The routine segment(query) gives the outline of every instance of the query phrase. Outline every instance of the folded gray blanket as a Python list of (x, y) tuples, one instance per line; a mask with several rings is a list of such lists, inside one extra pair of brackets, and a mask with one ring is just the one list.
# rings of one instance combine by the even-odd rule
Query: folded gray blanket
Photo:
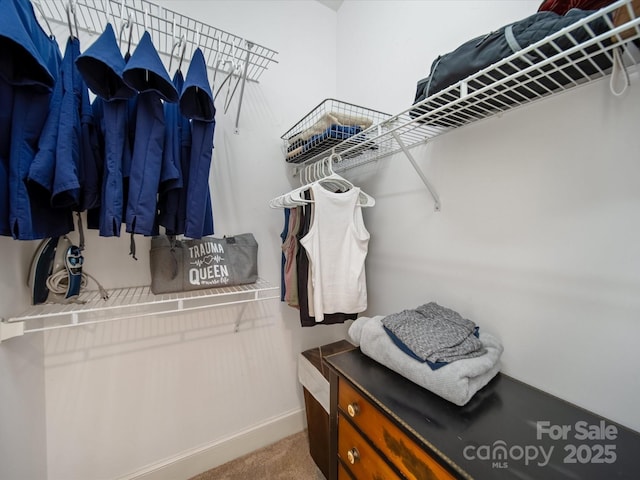
[(482, 343), (474, 334), (476, 327), (475, 323), (463, 317), (453, 310), (441, 306), (434, 302), (430, 302), (411, 310), (406, 310), (383, 317), (382, 324), (390, 331), (419, 358), (433, 362), (450, 362), (465, 358), (477, 357), (485, 353)]
[(369, 317), (360, 317), (349, 327), (348, 334), (352, 342), (360, 347), (361, 351), (366, 355), (426, 389), (460, 406), (464, 405), (472, 398), (474, 394), (489, 382), (500, 370), (500, 357), (503, 351), (501, 343), (494, 337), (484, 332), (480, 333), (480, 340), (486, 352), (478, 357), (463, 359), (452, 362), (436, 370), (432, 370), (428, 365), (412, 358), (397, 347), (384, 329), (381, 321), (383, 316)]

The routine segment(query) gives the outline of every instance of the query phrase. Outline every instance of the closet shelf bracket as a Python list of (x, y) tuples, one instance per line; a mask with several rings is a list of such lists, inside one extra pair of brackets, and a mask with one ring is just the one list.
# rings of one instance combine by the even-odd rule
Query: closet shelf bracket
[(398, 145), (409, 161), (423, 182), (429, 192), (433, 198), (434, 202), (434, 210), (438, 213), (441, 209), (441, 205), (439, 197), (435, 189), (428, 180), (423, 172), (420, 168), (415, 159), (409, 150), (400, 137), (397, 132), (393, 131), (392, 134)]

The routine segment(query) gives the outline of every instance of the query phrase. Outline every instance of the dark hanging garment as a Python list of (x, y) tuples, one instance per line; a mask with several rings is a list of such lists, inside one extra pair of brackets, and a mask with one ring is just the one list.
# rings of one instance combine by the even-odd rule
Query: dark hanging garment
[[(179, 104), (175, 103), (165, 103), (164, 108), (166, 130), (159, 195), (159, 224), (164, 227), (167, 235), (184, 235), (185, 223), (186, 193), (185, 185), (188, 181), (188, 176), (191, 142), (190, 124), (188, 119), (181, 114)], [(173, 83), (178, 93), (182, 91), (184, 83), (183, 73), (179, 69), (174, 76)], [(173, 170), (177, 171), (177, 178), (171, 179)]]
[(102, 186), (104, 181), (105, 169), (105, 148), (104, 135), (105, 131), (104, 120), (104, 101), (101, 97), (97, 96), (91, 104), (91, 109), (94, 132), (92, 138), (98, 153), (94, 158), (96, 159), (96, 167), (98, 176), (97, 183), (97, 202), (94, 206), (87, 209), (87, 225), (89, 229), (99, 229), (100, 225), (102, 194)]
[[(133, 152), (133, 148), (135, 143), (135, 138), (137, 118), (137, 106), (138, 92), (127, 101), (127, 123), (125, 139), (125, 145), (122, 164), (123, 186), (123, 207), (122, 218), (126, 220), (126, 211), (128, 204), (130, 181), (130, 176)], [(124, 54), (125, 65), (129, 62), (131, 55), (129, 51)]]
[(38, 150), (29, 168), (27, 179), (27, 186), (30, 196), (34, 198), (41, 197), (43, 200), (50, 199), (54, 181), (58, 135), (62, 102), (64, 91), (63, 83), (60, 76), (53, 89), (49, 105), (49, 112), (41, 133), (38, 146)]
[(57, 79), (61, 59), (58, 44), (42, 30), (36, 19), (31, 3), (26, 0), (0, 0), (0, 90), (3, 112), (0, 118), (0, 128), (3, 136), (11, 132), (7, 153), (7, 140), (0, 142), (0, 189), (4, 192), (0, 205), (0, 229), (3, 235), (10, 235), (17, 239), (30, 240), (63, 235), (73, 229), (72, 219), (68, 212), (51, 210), (48, 195), (30, 195), (26, 183), (28, 172), (37, 151), (40, 137), (49, 112), (53, 88)]
[[(75, 65), (75, 61), (80, 54), (80, 47), (78, 38), (69, 38), (65, 51), (60, 76), (63, 87), (63, 94), (60, 109), (58, 134), (57, 138), (55, 172), (52, 193), (51, 203), (53, 207), (69, 207), (76, 211), (81, 211), (80, 205), (81, 199), (81, 188), (84, 183), (85, 169), (83, 163), (87, 156), (93, 157), (93, 150), (84, 152), (82, 138), (82, 114), (83, 90), (86, 94), (87, 88)], [(91, 157), (90, 162), (96, 163)]]
[[(283, 301), (285, 300), (286, 288), (285, 273), (286, 255), (283, 247), (281, 254), (281, 285), (280, 300)], [(283, 230), (280, 235), (282, 245), (284, 245), (289, 233), (289, 222), (291, 210), (292, 209), (286, 208), (284, 210), (284, 223)]]
[(11, 236), (11, 231), (9, 219), (10, 206), (9, 205), (9, 163), (11, 140), (11, 125), (13, 106), (13, 87), (7, 83), (1, 75), (0, 78), (0, 110), (0, 136), (0, 235), (7, 236)]
[(209, 186), (209, 175), (212, 155), (215, 126), (215, 109), (213, 97), (208, 80), (206, 63), (201, 50), (197, 48), (192, 58), (180, 99), (180, 108), (183, 115), (191, 120), (191, 150), (188, 180), (186, 194), (186, 215), (185, 236), (192, 238), (200, 238), (214, 233), (214, 227)]
[[(87, 88), (74, 62), (80, 54), (80, 44), (77, 38), (70, 37), (67, 42), (61, 68), (54, 91), (48, 117), (39, 142), (39, 150), (30, 167), (27, 186), (33, 196), (39, 194), (48, 196), (56, 214), (65, 214), (67, 221), (72, 211), (81, 211), (86, 210), (84, 188), (97, 189), (95, 148), (90, 137), (92, 133), (88, 126), (92, 121), (92, 117)], [(86, 185), (85, 175), (92, 185)], [(95, 197), (96, 193), (88, 193), (88, 197)], [(92, 198), (90, 205), (99, 203)], [(81, 240), (84, 234), (80, 231)]]
[(81, 93), (80, 115), (81, 141), (83, 179), (84, 183), (81, 192), (80, 206), (79, 211), (88, 211), (99, 208), (101, 200), (102, 175), (104, 166), (103, 151), (101, 144), (99, 129), (99, 125), (94, 117), (92, 105), (89, 98), (88, 90), (83, 82), (84, 87)]
[(105, 30), (95, 42), (77, 59), (76, 64), (87, 86), (98, 96), (102, 98), (102, 113), (104, 144), (104, 164), (99, 225), (100, 235), (107, 237), (120, 235), (123, 207), (123, 186), (122, 165), (126, 142), (127, 114), (127, 101), (136, 93), (123, 81), (122, 74), (125, 66), (125, 62), (120, 51), (112, 26), (108, 23)]
[[(129, 181), (129, 192), (126, 213), (126, 226), (127, 232), (149, 236), (158, 234), (157, 215), (157, 196), (160, 182), (165, 133), (165, 124), (162, 100), (169, 102), (178, 102), (178, 93), (173, 85), (159, 56), (152, 43), (149, 32), (145, 32), (125, 68), (123, 76), (127, 84), (138, 91), (136, 114), (136, 129)], [(177, 177), (176, 171), (173, 177)]]

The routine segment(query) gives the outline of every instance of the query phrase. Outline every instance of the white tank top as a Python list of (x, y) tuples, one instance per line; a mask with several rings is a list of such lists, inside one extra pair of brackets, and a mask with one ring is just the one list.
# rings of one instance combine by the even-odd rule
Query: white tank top
[(360, 189), (356, 187), (344, 193), (332, 192), (317, 184), (311, 184), (311, 189), (314, 205), (312, 222), (308, 232), (300, 241), (307, 252), (310, 265), (310, 275), (313, 287), (313, 312), (317, 322), (323, 321), (325, 313), (358, 313), (367, 309), (367, 300), (365, 263), (370, 235), (365, 227), (362, 216), (362, 208), (357, 205)]

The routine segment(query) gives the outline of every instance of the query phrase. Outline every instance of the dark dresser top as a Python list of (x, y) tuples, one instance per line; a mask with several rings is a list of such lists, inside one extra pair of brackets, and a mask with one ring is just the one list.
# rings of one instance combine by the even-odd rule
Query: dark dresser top
[(447, 460), (462, 478), (492, 479), (595, 480), (625, 479), (634, 480), (640, 479), (640, 434), (636, 432), (505, 375), (499, 374), (464, 406), (460, 407), (445, 400), (399, 375), (355, 349), (325, 357), (325, 362), (333, 369), (367, 394), (371, 400), (393, 419), (411, 432), (417, 441)]

